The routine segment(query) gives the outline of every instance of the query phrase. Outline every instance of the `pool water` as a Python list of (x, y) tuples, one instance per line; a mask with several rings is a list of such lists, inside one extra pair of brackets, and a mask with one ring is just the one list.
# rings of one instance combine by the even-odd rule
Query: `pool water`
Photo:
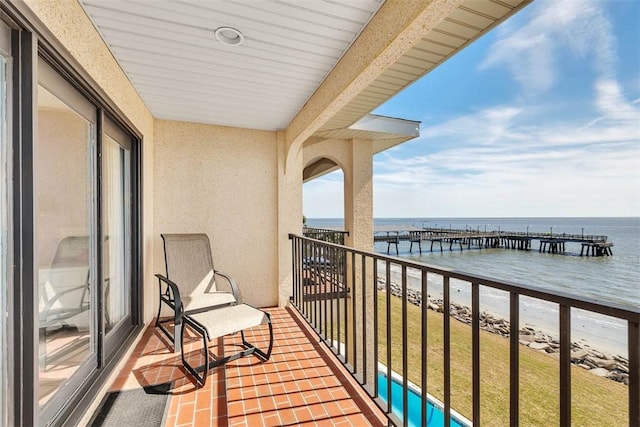
[[(407, 394), (409, 412), (408, 417), (409, 426), (421, 426), (421, 396), (410, 388)], [(401, 420), (403, 419), (402, 410), (403, 405), (402, 384), (392, 378), (391, 386), (392, 402), (392, 412)], [(429, 400), (427, 402), (427, 412), (426, 416), (427, 422), (427, 426), (435, 427), (444, 426), (444, 414), (443, 409), (435, 405)], [(380, 371), (377, 378), (379, 395), (381, 399), (387, 402), (387, 376)], [(451, 427), (466, 427), (467, 423), (462, 423), (451, 415)]]

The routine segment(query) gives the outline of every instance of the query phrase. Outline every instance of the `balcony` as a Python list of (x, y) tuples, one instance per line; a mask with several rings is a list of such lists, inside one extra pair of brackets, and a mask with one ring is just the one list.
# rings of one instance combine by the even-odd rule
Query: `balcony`
[[(212, 371), (204, 387), (199, 388), (183, 368), (179, 353), (173, 353), (171, 342), (153, 325), (148, 326), (133, 352), (109, 390), (113, 393), (127, 390), (154, 387), (169, 395), (163, 426), (225, 426), (296, 425), (315, 422), (343, 426), (386, 425), (386, 418), (326, 347), (319, 343), (317, 337), (293, 308), (275, 308), (267, 310), (271, 315), (274, 327), (274, 348), (270, 360), (263, 364), (251, 356), (240, 359)], [(233, 335), (211, 347), (214, 353), (218, 353), (221, 344), (230, 353), (239, 344)], [(248, 335), (257, 344), (268, 336), (262, 336), (259, 329), (254, 336)]]
[[(410, 418), (427, 425), (435, 405), (441, 412), (444, 425), (465, 425), (465, 417), (477, 425), (601, 425), (608, 423), (638, 425), (640, 420), (638, 404), (640, 383), (640, 311), (548, 292), (360, 251), (323, 241), (292, 235), (294, 284), (290, 307), (269, 309), (274, 325), (274, 352), (266, 364), (248, 356), (213, 371), (205, 387), (199, 389), (182, 367), (179, 355), (171, 352), (171, 344), (152, 326), (149, 326), (110, 391), (170, 384), (164, 426), (203, 425), (293, 425), (312, 423), (339, 425), (410, 425)], [(626, 363), (617, 365), (610, 372), (627, 371), (624, 382), (599, 377), (575, 365), (577, 352), (571, 339), (571, 318), (577, 310), (605, 315), (625, 322), (628, 328)], [(519, 301), (530, 297), (558, 304), (559, 338), (549, 346), (553, 351), (540, 351), (523, 345)], [(488, 288), (505, 292), (509, 302), (510, 318), (492, 320), (480, 311), (481, 296)], [(434, 279), (441, 281), (444, 297), (440, 306), (420, 304), (415, 292), (409, 289), (409, 273), (419, 276), (423, 295), (427, 295)], [(451, 282), (466, 282), (471, 289), (471, 306), (466, 317), (456, 312), (467, 310), (452, 303)], [(214, 353), (230, 352), (239, 344), (236, 337), (227, 337), (213, 348)], [(493, 322), (503, 330), (502, 337), (487, 332)], [(249, 339), (259, 343), (266, 338), (259, 330)], [(189, 357), (198, 353), (194, 343), (190, 344)], [(394, 400), (395, 409), (387, 403)]]

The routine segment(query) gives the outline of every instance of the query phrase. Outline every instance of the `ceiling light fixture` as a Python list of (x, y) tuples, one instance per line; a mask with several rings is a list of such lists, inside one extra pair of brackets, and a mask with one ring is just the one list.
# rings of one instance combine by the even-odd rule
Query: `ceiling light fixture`
[(238, 30), (234, 28), (230, 27), (220, 27), (215, 30), (214, 34), (216, 39), (221, 43), (230, 46), (237, 46), (241, 45), (244, 41), (244, 37), (242, 33)]

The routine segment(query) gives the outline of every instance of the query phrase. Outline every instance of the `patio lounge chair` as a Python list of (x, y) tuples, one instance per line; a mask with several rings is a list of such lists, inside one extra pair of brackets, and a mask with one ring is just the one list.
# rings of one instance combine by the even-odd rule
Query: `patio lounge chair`
[(61, 240), (58, 244), (50, 269), (40, 269), (39, 300), (39, 326), (42, 333), (46, 333), (47, 329), (74, 328), (85, 330), (89, 328), (89, 279), (90, 275), (89, 260), (89, 238), (85, 236), (69, 236)]
[[(206, 234), (162, 234), (164, 246), (167, 277), (156, 274), (159, 280), (160, 298), (158, 314), (156, 324), (174, 343), (174, 351), (180, 351), (184, 366), (197, 380), (199, 384), (204, 385), (209, 369), (250, 354), (255, 354), (264, 361), (269, 359), (273, 344), (273, 332), (269, 314), (245, 304), (241, 304), (237, 284), (228, 276), (214, 269), (209, 240)], [(208, 347), (210, 340), (237, 332), (241, 333), (244, 350), (232, 355), (210, 360), (210, 353)], [(203, 340), (204, 364), (195, 368), (186, 360), (184, 352), (184, 335), (186, 325)], [(257, 326), (267, 323), (269, 330), (269, 341), (268, 350), (264, 352), (246, 341), (243, 330)], [(172, 309), (173, 317), (161, 321), (160, 316), (163, 304)], [(215, 277), (222, 277), (230, 289), (224, 291), (219, 288)], [(173, 334), (161, 324), (172, 321), (174, 325)]]
[[(166, 277), (158, 274), (160, 297), (156, 324), (174, 343), (174, 352), (181, 351), (181, 338), (182, 316), (210, 310), (217, 307), (236, 305), (240, 299), (238, 288), (234, 280), (230, 277), (214, 268), (209, 239), (206, 234), (161, 234), (164, 246)], [(163, 305), (170, 307), (172, 316), (168, 319), (161, 320), (161, 313)], [(162, 323), (173, 323), (173, 333), (164, 327)], [(218, 286), (226, 284), (226, 289)], [(216, 280), (218, 277), (225, 280)]]

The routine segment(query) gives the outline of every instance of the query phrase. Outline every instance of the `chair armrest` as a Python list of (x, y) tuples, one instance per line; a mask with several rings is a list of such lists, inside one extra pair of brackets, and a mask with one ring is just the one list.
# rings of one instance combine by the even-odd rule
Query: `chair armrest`
[[(170, 291), (170, 293), (173, 297), (174, 323), (176, 325), (182, 324), (182, 319), (184, 312), (183, 304), (182, 303), (178, 286), (172, 281), (166, 277), (160, 274), (155, 275), (159, 280), (160, 302), (163, 302), (162, 295), (162, 283), (164, 282), (167, 286)], [(165, 303), (170, 306), (170, 305), (166, 300)]]
[(45, 322), (48, 317), (52, 307), (61, 297), (67, 294), (74, 292), (83, 292), (82, 297), (79, 299), (80, 303), (78, 307), (72, 307), (81, 311), (82, 311), (82, 307), (85, 298), (84, 295), (87, 289), (88, 284), (83, 284), (83, 285), (71, 288), (66, 289), (62, 291), (57, 292), (50, 300), (45, 301), (46, 305), (43, 311), (39, 313), (40, 317), (44, 316)]
[(235, 281), (228, 275), (217, 270), (214, 270), (214, 274), (222, 277), (227, 280), (231, 288), (232, 292), (233, 295), (236, 300), (236, 301), (239, 305), (241, 303), (239, 289)]

